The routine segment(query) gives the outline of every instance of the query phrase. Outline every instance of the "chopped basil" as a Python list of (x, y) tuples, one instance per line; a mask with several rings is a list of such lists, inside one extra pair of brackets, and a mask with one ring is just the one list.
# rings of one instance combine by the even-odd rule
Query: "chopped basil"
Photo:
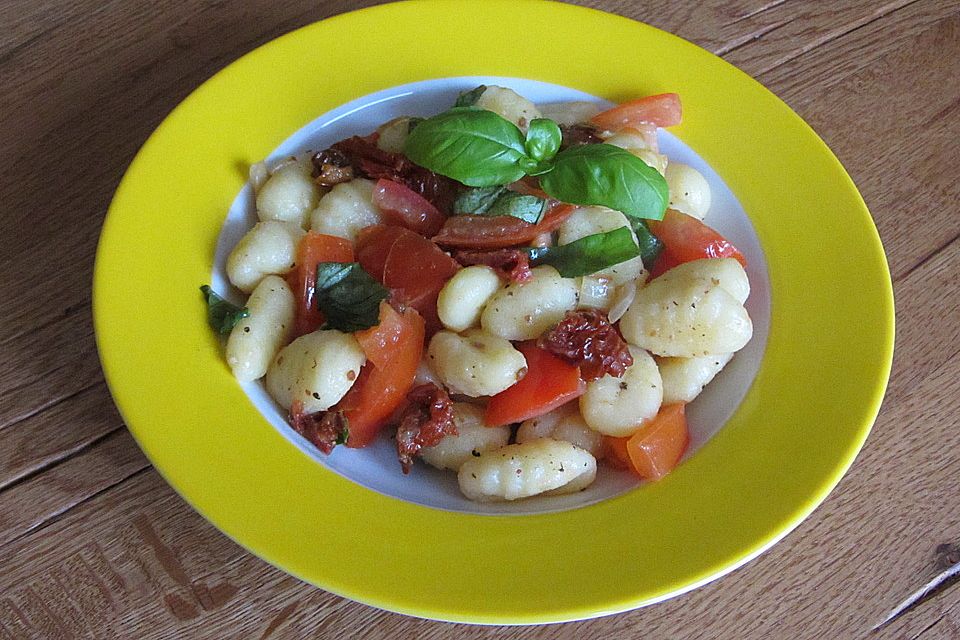
[(334, 445), (345, 445), (349, 438), (349, 420), (343, 415), (343, 425), (342, 429), (338, 432), (336, 437), (334, 441)]
[(532, 195), (526, 195), (508, 190), (503, 186), (492, 186), (467, 189), (460, 193), (454, 203), (453, 208), (453, 214), (465, 214), (495, 216), (510, 216), (535, 224), (539, 222), (547, 207), (546, 200)]
[(453, 214), (469, 214), (480, 215), (485, 214), (497, 199), (507, 188), (502, 185), (495, 185), (497, 186), (469, 188), (459, 193), (453, 204)]
[(215, 292), (207, 285), (203, 285), (199, 288), (204, 295), (207, 305), (207, 312), (208, 324), (216, 331), (221, 334), (229, 334), (239, 321), (249, 316), (249, 310), (245, 307), (240, 307), (229, 302)]
[(570, 147), (557, 154), (553, 161), (553, 168), (540, 178), (541, 187), (551, 196), (564, 202), (583, 205), (601, 205), (620, 211), (629, 217), (639, 218), (662, 219), (669, 200), (669, 192), (665, 179), (660, 173), (626, 150), (602, 143)]
[(564, 245), (527, 249), (531, 266), (547, 265), (554, 266), (562, 277), (576, 277), (594, 273), (631, 259), (640, 255), (640, 249), (634, 241), (630, 228), (621, 227), (612, 231), (590, 235)]
[(643, 264), (649, 268), (663, 250), (664, 244), (659, 238), (652, 234), (644, 220), (635, 218), (629, 218), (632, 228), (637, 238), (640, 250), (640, 254)]
[(508, 184), (522, 178), (525, 174), (518, 161), (526, 157), (523, 134), (515, 125), (493, 112), (469, 107), (456, 107), (421, 122), (409, 135), (404, 144), (404, 153), (416, 164), (470, 186), (479, 187)]
[(317, 265), (317, 275), (315, 289), (315, 297), (318, 309), (324, 314), (326, 327), (346, 332), (351, 332), (369, 328), (379, 323), (379, 303), (388, 297), (389, 291), (362, 269), (359, 263), (322, 262)]
[(546, 200), (532, 195), (526, 195), (507, 190), (499, 196), (487, 210), (485, 215), (492, 216), (509, 216), (521, 219), (532, 224), (539, 223), (546, 209)]
[(473, 107), (487, 88), (487, 85), (480, 85), (472, 89), (460, 93), (454, 104), (454, 107)]

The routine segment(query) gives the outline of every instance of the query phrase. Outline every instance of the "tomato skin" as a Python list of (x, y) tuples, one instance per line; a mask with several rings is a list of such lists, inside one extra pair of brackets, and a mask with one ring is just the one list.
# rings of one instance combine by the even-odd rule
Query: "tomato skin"
[(430, 240), (405, 228), (392, 225), (376, 225), (362, 230), (357, 239), (358, 260), (363, 268), (391, 291), (394, 299), (417, 309), (426, 323), (428, 335), (432, 335), (441, 327), (436, 308), (437, 298), (442, 287), (461, 266)]
[(576, 207), (568, 204), (560, 204), (551, 208), (539, 223), (535, 225), (510, 216), (459, 215), (448, 218), (443, 227), (433, 239), (437, 244), (458, 248), (497, 249), (526, 244), (534, 240), (537, 236), (555, 230), (572, 214)]
[(415, 309), (407, 308), (401, 314), (385, 301), (380, 305), (380, 325), (353, 334), (369, 358), (353, 386), (332, 410), (341, 410), (348, 421), (349, 436), (345, 445), (352, 448), (364, 447), (371, 443), (404, 401), (414, 383), (414, 378), (422, 357), (424, 342), (424, 322)]
[(515, 423), (542, 415), (583, 394), (587, 385), (580, 378), (579, 367), (568, 364), (556, 356), (536, 346), (535, 342), (531, 341), (518, 344), (517, 348), (525, 357), (527, 364), (527, 373), (520, 381), (502, 392), (491, 397), (486, 408), (485, 425), (492, 427)]
[(382, 283), (387, 258), (394, 242), (402, 235), (407, 232), (405, 228), (393, 225), (373, 225), (361, 229), (356, 240), (356, 248), (357, 260), (363, 269), (378, 281)]
[(354, 262), (354, 252), (352, 243), (348, 240), (311, 231), (304, 236), (297, 247), (296, 266), (286, 277), (296, 299), (296, 309), (294, 327), (294, 338), (310, 333), (320, 327), (325, 320), (314, 301), (314, 294), (317, 264), (321, 262)]
[(414, 232), (427, 237), (435, 235), (441, 228), (446, 218), (437, 208), (422, 196), (402, 184), (382, 177), (375, 185), (372, 200), (374, 205), (378, 207), (388, 221), (393, 224), (402, 226)]
[(677, 265), (704, 258), (735, 258), (746, 268), (747, 261), (737, 248), (716, 231), (696, 218), (668, 208), (662, 220), (648, 220), (647, 224), (651, 232), (664, 243), (664, 248), (651, 270), (651, 275), (655, 277)]
[(661, 479), (675, 468), (690, 442), (685, 413), (685, 404), (674, 404), (662, 407), (655, 418), (626, 440), (626, 448), (633, 470), (643, 479), (654, 481)]
[(679, 96), (675, 93), (665, 93), (640, 98), (620, 104), (598, 114), (591, 118), (591, 122), (602, 129), (615, 132), (627, 127), (641, 128), (643, 124), (651, 124), (660, 127), (668, 127), (680, 124), (682, 117), (682, 109)]

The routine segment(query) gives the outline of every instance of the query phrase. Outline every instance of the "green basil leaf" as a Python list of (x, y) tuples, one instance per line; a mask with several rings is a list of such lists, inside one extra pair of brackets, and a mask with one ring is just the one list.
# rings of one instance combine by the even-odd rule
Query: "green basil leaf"
[(324, 314), (326, 321), (324, 326), (346, 332), (351, 332), (372, 327), (379, 323), (379, 306), (381, 301), (388, 297), (389, 291), (362, 269), (359, 263), (322, 262), (317, 265), (317, 274), (315, 288), (315, 297), (318, 309)]
[(454, 107), (473, 107), (487, 88), (487, 85), (480, 85), (468, 91), (461, 92), (454, 104)]
[(512, 123), (491, 111), (466, 107), (457, 107), (420, 122), (405, 141), (404, 152), (411, 161), (434, 172), (454, 179), (469, 186), (480, 187), (507, 184), (522, 178), (525, 172), (518, 166), (518, 161), (525, 156), (524, 138), (520, 130)]
[(669, 191), (665, 179), (654, 169), (627, 151), (611, 145), (601, 143), (570, 147), (558, 153), (553, 160), (553, 169), (539, 179), (542, 189), (553, 197), (564, 202), (583, 205), (601, 205), (620, 211), (630, 217), (654, 219), (662, 219), (669, 201)]
[(424, 120), (424, 118), (413, 116), (408, 119), (408, 125), (407, 132), (408, 134), (413, 131), (418, 124)]
[(497, 186), (468, 188), (460, 192), (454, 202), (452, 210), (454, 214), (471, 214), (482, 215), (490, 208), (497, 199), (507, 188), (502, 185)]
[(636, 236), (640, 250), (640, 254), (643, 264), (649, 268), (663, 250), (664, 244), (659, 238), (652, 234), (644, 220), (635, 218), (629, 218), (631, 226)]
[(547, 207), (547, 200), (531, 195), (526, 195), (510, 191), (506, 191), (496, 199), (484, 214), (491, 216), (511, 216), (536, 225), (541, 219)]
[(527, 249), (531, 266), (546, 265), (554, 266), (562, 277), (576, 277), (595, 273), (640, 255), (640, 249), (634, 241), (630, 228), (621, 227), (612, 231), (590, 235), (564, 245)]
[(552, 120), (545, 118), (535, 118), (529, 124), (525, 142), (525, 148), (528, 156), (539, 163), (549, 160), (555, 156), (561, 144), (562, 136), (559, 126)]
[(215, 292), (207, 285), (203, 285), (199, 288), (204, 295), (207, 305), (208, 324), (216, 331), (221, 334), (229, 334), (237, 323), (244, 318), (249, 317), (249, 310), (245, 307), (240, 307), (229, 302)]

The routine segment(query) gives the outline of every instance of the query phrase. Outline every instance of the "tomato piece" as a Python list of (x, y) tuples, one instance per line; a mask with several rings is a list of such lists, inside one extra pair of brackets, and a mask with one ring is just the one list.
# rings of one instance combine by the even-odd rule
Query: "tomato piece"
[(630, 437), (623, 437), (603, 436), (603, 442), (604, 460), (614, 468), (626, 470), (632, 470), (632, 465), (627, 450), (627, 442)]
[(602, 112), (592, 117), (591, 122), (600, 128), (609, 131), (618, 131), (626, 127), (640, 128), (644, 124), (652, 124), (658, 127), (668, 127), (680, 124), (682, 117), (682, 109), (679, 96), (674, 93), (665, 93), (645, 97), (629, 101)]
[(555, 230), (574, 212), (575, 206), (567, 204), (558, 204), (550, 209), (538, 224), (532, 224), (510, 216), (457, 215), (449, 217), (440, 231), (433, 239), (437, 244), (460, 248), (497, 249), (529, 243), (541, 234)]
[(294, 327), (294, 338), (310, 333), (320, 327), (324, 321), (324, 317), (315, 304), (314, 299), (317, 264), (321, 262), (353, 262), (354, 256), (353, 247), (349, 240), (333, 236), (311, 232), (304, 236), (298, 245), (295, 268), (286, 277), (296, 299), (296, 309)]
[(641, 478), (656, 481), (668, 474), (678, 463), (689, 443), (689, 436), (685, 414), (685, 404), (675, 404), (662, 407), (657, 415), (637, 432), (627, 439), (626, 448), (633, 469)]
[(393, 243), (384, 266), (383, 285), (391, 289), (396, 299), (417, 309), (425, 321), (428, 335), (435, 333), (441, 326), (437, 313), (437, 299), (443, 286), (461, 268), (457, 262), (431, 241), (410, 231), (405, 231)]
[(402, 227), (391, 225), (373, 225), (360, 230), (356, 243), (357, 260), (363, 269), (382, 284), (383, 280), (386, 261), (396, 239), (408, 231)]
[(388, 221), (394, 224), (402, 226), (416, 233), (429, 237), (435, 235), (441, 228), (446, 217), (432, 204), (425, 198), (406, 186), (392, 180), (381, 178), (375, 185), (372, 198), (373, 204), (378, 207)]
[(580, 378), (579, 367), (567, 363), (556, 356), (538, 347), (532, 341), (518, 344), (517, 348), (526, 358), (527, 374), (515, 384), (490, 398), (485, 413), (485, 424), (491, 427), (520, 422), (524, 420), (542, 415), (583, 394), (587, 385)]
[(696, 218), (668, 208), (662, 220), (646, 220), (650, 231), (664, 243), (664, 248), (660, 256), (654, 264), (652, 271), (654, 277), (677, 265), (704, 258), (735, 258), (746, 268), (747, 261), (737, 248), (716, 231)]
[(353, 386), (332, 410), (342, 411), (348, 422), (349, 434), (346, 445), (353, 448), (364, 447), (371, 443), (393, 414), (401, 405), (414, 384), (414, 378), (422, 357), (424, 342), (424, 322), (415, 309), (407, 308), (401, 314), (385, 301), (380, 304), (380, 325), (354, 334), (368, 358)]

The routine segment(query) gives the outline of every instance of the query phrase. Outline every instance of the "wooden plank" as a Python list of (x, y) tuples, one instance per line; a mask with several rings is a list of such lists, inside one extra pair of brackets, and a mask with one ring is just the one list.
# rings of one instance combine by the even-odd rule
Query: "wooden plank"
[[(960, 184), (956, 179), (956, 168), (960, 162), (960, 148), (954, 143), (960, 132), (960, 2), (948, 2), (926, 11), (912, 6), (884, 19), (894, 21), (890, 29), (876, 23), (759, 78), (777, 93), (782, 82), (791, 104), (832, 148), (856, 182), (871, 209), (887, 250), (892, 273), (898, 278), (960, 235), (960, 216), (956, 215), (956, 203), (960, 197)], [(884, 55), (873, 57), (865, 51), (883, 51)], [(815, 70), (809, 78), (805, 72), (809, 66)], [(832, 86), (826, 78), (835, 73)]]
[(100, 381), (51, 407), (26, 419), (16, 428), (0, 430), (0, 490), (28, 475), (58, 462), (88, 447), (110, 433), (122, 427), (122, 423), (104, 383)]
[(126, 430), (120, 430), (104, 439), (102, 443), (40, 474), (14, 485), (0, 494), (0, 548), (11, 541), (41, 526), (78, 504), (150, 466)]

